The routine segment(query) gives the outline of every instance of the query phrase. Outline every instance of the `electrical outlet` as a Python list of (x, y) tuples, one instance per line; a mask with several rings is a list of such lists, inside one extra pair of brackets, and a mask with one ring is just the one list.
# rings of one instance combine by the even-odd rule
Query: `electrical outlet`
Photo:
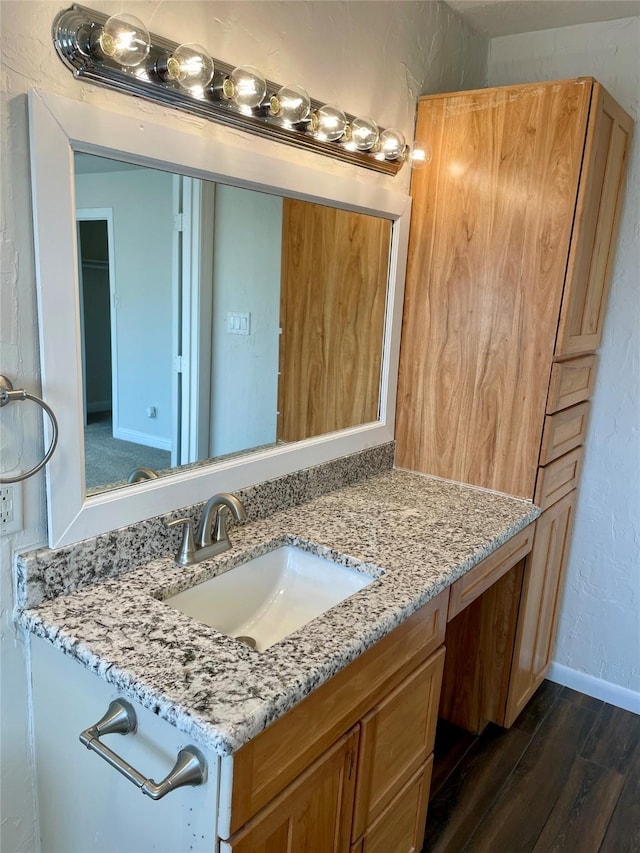
[(22, 496), (22, 483), (13, 483), (15, 484), (0, 485), (0, 535), (19, 532), (23, 529)]

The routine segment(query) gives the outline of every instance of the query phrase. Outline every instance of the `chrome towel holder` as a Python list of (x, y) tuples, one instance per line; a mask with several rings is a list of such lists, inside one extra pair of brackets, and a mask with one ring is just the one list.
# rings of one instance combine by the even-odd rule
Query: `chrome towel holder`
[(177, 788), (188, 785), (197, 786), (204, 784), (207, 779), (207, 765), (204, 755), (194, 746), (190, 745), (179, 751), (175, 764), (165, 779), (158, 783), (142, 774), (124, 759), (99, 740), (101, 736), (115, 733), (123, 735), (137, 732), (137, 720), (134, 708), (123, 699), (117, 699), (110, 703), (106, 713), (98, 722), (81, 732), (79, 737), (82, 744), (96, 753), (111, 766), (153, 800), (158, 800)]
[(14, 389), (11, 381), (5, 376), (0, 374), (0, 408), (15, 400), (30, 400), (36, 403), (46, 412), (50, 419), (52, 428), (52, 435), (50, 445), (42, 460), (26, 472), (11, 477), (7, 477), (0, 474), (0, 484), (10, 484), (25, 480), (41, 470), (51, 457), (56, 447), (58, 439), (58, 422), (52, 409), (40, 398), (27, 392), (23, 389)]

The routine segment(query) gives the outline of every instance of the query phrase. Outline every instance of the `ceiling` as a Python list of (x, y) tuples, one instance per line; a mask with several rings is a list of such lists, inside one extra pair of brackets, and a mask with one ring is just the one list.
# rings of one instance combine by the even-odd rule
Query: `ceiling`
[(467, 21), (473, 28), (487, 36), (494, 37), (579, 24), (618, 19), (640, 15), (640, 0), (446, 0), (447, 4)]

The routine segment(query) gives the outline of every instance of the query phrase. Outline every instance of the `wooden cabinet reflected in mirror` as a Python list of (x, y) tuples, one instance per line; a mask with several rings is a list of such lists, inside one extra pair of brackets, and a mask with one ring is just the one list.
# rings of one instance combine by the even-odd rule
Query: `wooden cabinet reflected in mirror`
[(284, 198), (283, 205), (280, 367), (279, 388), (279, 438), (284, 441), (295, 441), (377, 420), (379, 415), (379, 394), (391, 228), (391, 221), (362, 214)]
[(134, 469), (143, 467), (162, 472), (378, 421), (391, 228), (391, 220), (206, 181), (85, 154), (75, 154), (75, 189), (78, 244), (85, 436), (85, 478), (87, 494), (123, 486)]

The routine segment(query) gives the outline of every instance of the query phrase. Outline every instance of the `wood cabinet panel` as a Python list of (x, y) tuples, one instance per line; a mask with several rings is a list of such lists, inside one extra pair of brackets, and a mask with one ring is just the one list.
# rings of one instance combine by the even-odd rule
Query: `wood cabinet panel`
[(449, 590), (445, 590), (331, 679), (233, 755), (221, 760), (223, 776), (234, 779), (230, 805), (220, 809), (227, 816), (219, 824), (219, 835), (226, 839), (276, 796), (329, 747), (345, 731), (358, 721), (376, 702), (393, 689), (444, 641)]
[(579, 447), (550, 463), (546, 466), (539, 469), (539, 475), (536, 487), (535, 503), (545, 510), (577, 487), (581, 471), (583, 456), (583, 448)]
[(352, 838), (358, 838), (403, 786), (420, 768), (433, 751), (445, 652), (443, 647), (362, 719), (358, 765), (358, 776)]
[(582, 403), (557, 413), (545, 416), (545, 421), (540, 456), (540, 465), (545, 465), (584, 443), (590, 405), (588, 401)]
[(553, 363), (547, 405), (547, 413), (550, 414), (570, 407), (588, 399), (592, 396), (595, 380), (597, 361), (597, 356), (589, 355), (562, 362)]
[(511, 725), (542, 681), (550, 664), (558, 618), (560, 601), (577, 496), (575, 489), (541, 515), (538, 519), (533, 550), (526, 561), (521, 600), (521, 615), (516, 636), (505, 722), (505, 725)]
[(281, 289), (281, 324), (278, 400), (278, 438), (288, 442), (378, 420), (382, 351), (390, 246), (391, 222), (382, 218), (292, 199), (284, 199)]
[(433, 763), (432, 755), (423, 766), (396, 796), (369, 828), (362, 839), (353, 845), (351, 853), (419, 853), (423, 845), (427, 812), (429, 792)]
[(359, 732), (357, 728), (343, 737), (265, 809), (235, 835), (220, 844), (220, 853), (331, 853), (348, 853), (350, 846), (350, 831), (355, 785), (355, 770)]
[(561, 356), (593, 351), (599, 346), (613, 261), (619, 215), (624, 191), (626, 164), (634, 122), (598, 83), (594, 83), (594, 89), (585, 154), (584, 178), (581, 183), (576, 213), (575, 237), (572, 242), (559, 326), (556, 353)]
[(522, 559), (532, 548), (535, 524), (530, 524), (458, 580), (451, 586), (448, 613), (448, 620), (452, 619), (467, 607), (487, 590), (501, 577)]
[(401, 349), (396, 430), (398, 465), (532, 499), (562, 290), (573, 222), (592, 84), (590, 79), (509, 87), (420, 99), (416, 136), (431, 140), (434, 158), (427, 168), (414, 174), (412, 182), (413, 207)]

